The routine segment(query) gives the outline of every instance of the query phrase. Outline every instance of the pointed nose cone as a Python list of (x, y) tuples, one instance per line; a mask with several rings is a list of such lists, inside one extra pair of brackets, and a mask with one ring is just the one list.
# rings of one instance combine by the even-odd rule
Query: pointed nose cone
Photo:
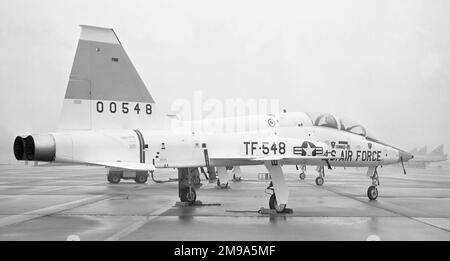
[(411, 153), (405, 151), (399, 150), (399, 157), (405, 162), (409, 161), (410, 160), (414, 157)]

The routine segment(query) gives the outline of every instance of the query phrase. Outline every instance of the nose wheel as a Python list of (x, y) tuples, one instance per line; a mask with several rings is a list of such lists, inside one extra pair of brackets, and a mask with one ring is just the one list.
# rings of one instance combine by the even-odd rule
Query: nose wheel
[(367, 191), (367, 195), (370, 200), (376, 200), (378, 196), (378, 190), (376, 186), (370, 186)]

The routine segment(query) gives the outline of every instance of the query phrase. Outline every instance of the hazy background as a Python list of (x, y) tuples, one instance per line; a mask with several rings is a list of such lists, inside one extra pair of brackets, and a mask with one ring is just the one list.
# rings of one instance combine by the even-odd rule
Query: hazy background
[(279, 98), (282, 106), (290, 111), (326, 111), (349, 117), (364, 124), (380, 139), (408, 150), (415, 146), (428, 145), (429, 150), (444, 142), (447, 152), (450, 145), (450, 0), (418, 1), (409, 0), (337, 1), (230, 1), (128, 1), (79, 1), (41, 1), (0, 0), (0, 162), (12, 161), (12, 143), (15, 135), (31, 132), (51, 131), (56, 127), (80, 31), (79, 24), (87, 24), (114, 28), (137, 69), (159, 106), (169, 109), (171, 101), (180, 98), (192, 99), (193, 90), (202, 90), (204, 98)]

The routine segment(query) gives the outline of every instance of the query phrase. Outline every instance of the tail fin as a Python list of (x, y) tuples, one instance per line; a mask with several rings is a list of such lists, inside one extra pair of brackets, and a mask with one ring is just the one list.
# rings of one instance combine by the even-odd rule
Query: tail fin
[(444, 145), (442, 144), (440, 145), (433, 150), (431, 151), (429, 155), (438, 156), (443, 156), (444, 154)]
[(417, 155), (426, 155), (427, 153), (427, 146), (422, 147), (418, 152), (417, 150)]
[(67, 88), (59, 125), (59, 130), (99, 129), (138, 128), (152, 116), (154, 103), (153, 99), (126, 53), (113, 29), (82, 25), (81, 32)]

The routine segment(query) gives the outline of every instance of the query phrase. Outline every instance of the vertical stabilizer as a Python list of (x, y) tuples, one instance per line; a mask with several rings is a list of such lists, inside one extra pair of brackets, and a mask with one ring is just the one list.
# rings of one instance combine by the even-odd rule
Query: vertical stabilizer
[(59, 126), (59, 130), (102, 129), (129, 129), (141, 127), (149, 122), (153, 115), (154, 109), (154, 101), (147, 88), (134, 67), (113, 29), (82, 25), (81, 32), (64, 100)]

